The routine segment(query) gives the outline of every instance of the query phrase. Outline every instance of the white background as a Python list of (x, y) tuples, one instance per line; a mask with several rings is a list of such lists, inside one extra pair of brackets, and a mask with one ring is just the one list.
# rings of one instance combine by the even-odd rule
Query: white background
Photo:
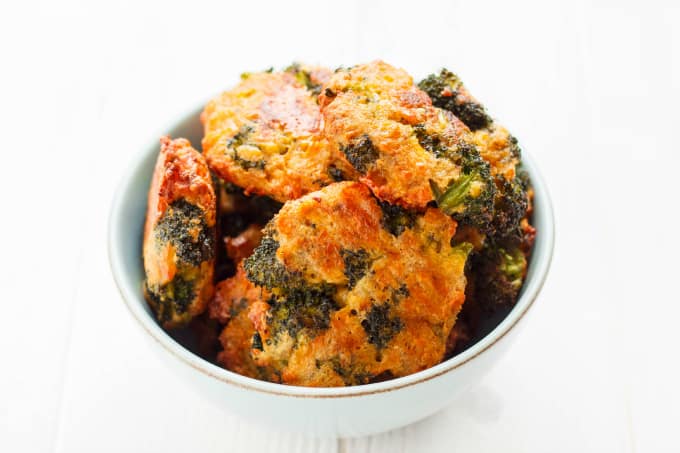
[[(25, 2), (0, 5), (0, 193), (2, 197), (0, 259), (0, 451), (115, 452), (140, 451), (182, 452), (287, 451), (362, 452), (680, 452), (680, 328), (678, 216), (680, 61), (680, 6), (675, 2), (446, 2), (287, 2), (191, 3), (120, 1), (103, 4), (77, 0), (66, 2)], [(268, 431), (246, 423), (204, 400), (188, 385), (171, 375), (147, 346), (114, 289), (106, 260), (105, 239), (107, 211), (116, 183), (131, 157), (159, 136), (174, 119), (208, 97), (236, 83), (239, 72), (281, 66), (296, 59), (336, 66), (368, 61), (377, 57), (406, 68), (418, 77), (443, 65), (459, 73), (474, 92), (538, 160), (552, 192), (557, 218), (557, 247), (551, 275), (519, 338), (507, 356), (484, 381), (442, 413), (404, 429), (365, 439), (319, 440)]]

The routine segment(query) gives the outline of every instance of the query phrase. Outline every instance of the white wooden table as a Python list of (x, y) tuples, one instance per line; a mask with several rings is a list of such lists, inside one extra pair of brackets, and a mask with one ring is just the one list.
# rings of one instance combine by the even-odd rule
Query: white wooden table
[[(675, 2), (499, 2), (333, 2), (239, 2), (235, 5), (220, 4), (122, 1), (109, 4), (72, 0), (58, 4), (47, 1), (0, 6), (1, 114), (0, 181), (2, 197), (0, 297), (2, 304), (0, 395), (0, 451), (115, 452), (260, 452), (322, 451), (327, 452), (678, 452), (680, 419), (680, 328), (678, 217), (680, 62), (680, 6)], [(283, 66), (296, 59), (335, 65), (367, 61), (379, 57), (421, 76), (444, 65), (460, 73), (471, 89), (536, 157), (551, 187), (557, 218), (557, 246), (551, 276), (516, 345), (487, 378), (445, 411), (407, 428), (369, 438), (322, 440), (266, 431), (246, 423), (206, 401), (166, 369), (146, 345), (114, 289), (106, 260), (105, 237), (108, 206), (116, 183), (128, 160), (187, 108), (234, 83), (241, 71)]]

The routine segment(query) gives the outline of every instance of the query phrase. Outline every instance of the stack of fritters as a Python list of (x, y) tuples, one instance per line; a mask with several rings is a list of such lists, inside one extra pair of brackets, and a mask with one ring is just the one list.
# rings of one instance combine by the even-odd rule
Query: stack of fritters
[[(472, 315), (458, 316), (474, 304), (472, 314), (514, 304), (524, 278), (534, 232), (529, 223), (531, 190), (527, 179), (517, 168), (521, 160), (517, 142), (504, 128), (496, 124), (455, 75), (445, 70), (422, 81), (417, 87), (408, 73), (380, 61), (335, 71), (296, 64), (283, 71), (243, 74), (241, 84), (210, 102), (201, 116), (205, 131), (202, 156), (194, 151), (190, 156), (203, 166), (188, 163), (179, 171), (192, 181), (190, 190), (172, 196), (156, 186), (173, 172), (165, 151), (161, 151), (150, 195), (144, 249), (148, 299), (166, 329), (182, 325), (203, 311), (207, 298), (211, 300), (207, 315), (220, 326), (218, 363), (240, 374), (281, 383), (310, 386), (358, 385), (406, 375), (435, 365), (470, 338)], [(156, 269), (174, 267), (190, 272), (193, 298), (176, 298), (181, 291), (167, 289), (172, 276), (159, 277)], [(191, 224), (197, 228), (168, 229), (162, 218), (175, 216), (175, 211), (183, 213), (178, 225)], [(158, 236), (191, 252), (191, 261), (159, 242)], [(214, 258), (218, 268), (215, 296), (211, 298)], [(210, 193), (212, 199), (195, 199), (193, 192)], [(161, 201), (171, 208), (151, 208)], [(215, 228), (222, 239), (214, 243)]]

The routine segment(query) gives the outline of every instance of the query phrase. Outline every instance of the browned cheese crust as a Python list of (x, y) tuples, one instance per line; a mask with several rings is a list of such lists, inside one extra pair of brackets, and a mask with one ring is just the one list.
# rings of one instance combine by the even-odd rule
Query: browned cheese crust
[(412, 78), (404, 71), (379, 61), (336, 72), (324, 86), (319, 99), (324, 118), (324, 130), (333, 148), (337, 159), (353, 166), (354, 171), (346, 175), (347, 179), (357, 179), (369, 186), (377, 197), (390, 203), (413, 208), (424, 208), (433, 198), (430, 181), (434, 182), (440, 187), (445, 187), (460, 175), (460, 168), (441, 152), (445, 149), (454, 150), (462, 143), (470, 143), (472, 139), (468, 128), (451, 113), (432, 106), (431, 100), (427, 94), (414, 86)]
[(203, 311), (213, 292), (214, 247), (215, 237), (216, 199), (208, 167), (202, 155), (196, 151), (186, 139), (163, 137), (149, 192), (143, 243), (143, 258), (146, 277), (145, 286), (145, 296), (164, 328), (171, 328), (186, 324), (193, 317)]
[(202, 144), (206, 158), (211, 168), (218, 176), (243, 188), (246, 194), (266, 195), (282, 202), (297, 198), (334, 181), (332, 157), (326, 139), (320, 134), (321, 117), (315, 94), (301, 80), (320, 83), (328, 77), (328, 70), (305, 67), (308, 72), (267, 72), (244, 75), (240, 84), (209, 102), (201, 116), (205, 132)]
[[(412, 222), (396, 232), (387, 230), (383, 209), (366, 186), (355, 182), (340, 182), (286, 204), (266, 228), (263, 243), (253, 256), (257, 256), (262, 247), (277, 244), (271, 269), (275, 274), (288, 276), (291, 287), (304, 285), (303, 293), (288, 293), (285, 288), (272, 288), (271, 293), (252, 304), (250, 317), (260, 337), (262, 350), (252, 349), (256, 364), (273, 370), (283, 383), (308, 386), (338, 386), (360, 384), (411, 374), (439, 363), (444, 355), (447, 338), (463, 302), (466, 282), (464, 269), (469, 247), (451, 247), (450, 241), (456, 230), (456, 222), (436, 209), (428, 208), (421, 214), (414, 214)], [(250, 278), (257, 281), (257, 275), (252, 275), (246, 263)]]

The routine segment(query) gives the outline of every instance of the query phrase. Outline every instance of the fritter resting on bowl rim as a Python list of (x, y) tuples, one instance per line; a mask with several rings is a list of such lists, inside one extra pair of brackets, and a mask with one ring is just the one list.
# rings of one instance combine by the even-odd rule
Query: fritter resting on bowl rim
[(246, 194), (266, 195), (282, 202), (299, 197), (333, 182), (342, 171), (334, 166), (327, 140), (320, 134), (321, 116), (314, 91), (330, 72), (321, 68), (308, 68), (297, 65), (292, 67), (288, 72), (268, 72), (245, 74), (240, 84), (209, 102), (201, 116), (205, 132), (202, 143), (205, 156), (212, 170), (223, 179), (244, 188)]
[(143, 257), (146, 280), (144, 285), (145, 297), (165, 329), (185, 325), (190, 319), (204, 310), (213, 293), (213, 281), (216, 208), (216, 201), (209, 171), (203, 156), (194, 149), (187, 139), (163, 137), (149, 192), (143, 243)]
[(366, 186), (356, 182), (339, 182), (287, 203), (268, 225), (263, 240), (252, 256), (243, 261), (247, 277), (262, 289), (259, 299), (251, 304), (249, 315), (256, 331), (251, 342), (253, 359), (271, 378), (287, 384), (310, 386), (336, 386), (360, 384), (414, 373), (439, 363), (444, 355), (447, 338), (463, 302), (465, 285), (464, 267), (470, 248), (469, 244), (450, 245), (457, 223), (437, 209), (428, 208), (421, 214), (379, 203)]

